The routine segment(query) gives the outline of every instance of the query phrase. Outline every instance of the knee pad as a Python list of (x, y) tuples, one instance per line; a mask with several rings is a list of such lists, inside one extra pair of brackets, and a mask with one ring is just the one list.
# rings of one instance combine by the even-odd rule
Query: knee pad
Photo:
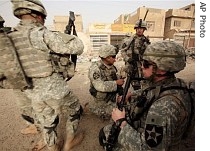
[(22, 118), (28, 122), (31, 122), (29, 123), (34, 124), (34, 119), (32, 117), (22, 114), (21, 113)]
[(56, 116), (56, 117), (52, 124), (51, 125), (53, 126), (49, 127), (44, 126), (44, 128), (48, 130), (48, 134), (50, 134), (53, 130), (55, 133), (55, 130), (59, 122), (59, 116)]
[(81, 105), (80, 104), (80, 109), (78, 111), (77, 110), (75, 114), (71, 116), (70, 121), (72, 122), (77, 119), (81, 119), (80, 118), (83, 113), (83, 109)]

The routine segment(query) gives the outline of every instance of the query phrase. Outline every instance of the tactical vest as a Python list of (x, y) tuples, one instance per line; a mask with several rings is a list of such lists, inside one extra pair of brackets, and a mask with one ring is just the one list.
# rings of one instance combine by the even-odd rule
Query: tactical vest
[[(170, 86), (162, 88), (163, 87), (158, 88), (159, 93), (154, 95), (150, 100), (147, 100), (147, 93), (149, 93), (149, 91), (157, 89), (157, 87), (150, 87), (144, 90), (140, 96), (139, 97), (134, 112), (131, 113), (131, 116), (133, 121), (132, 126), (136, 129), (141, 128), (139, 127), (144, 128), (145, 124), (144, 126), (145, 123), (142, 123), (139, 125), (138, 121), (140, 117), (145, 116), (146, 116), (149, 109), (155, 101), (163, 97), (167, 96), (174, 97), (173, 101), (174, 100), (180, 107), (181, 115), (179, 118), (180, 118), (180, 121), (186, 118), (187, 116), (188, 120), (187, 125), (184, 130), (184, 134), (181, 136), (175, 139), (176, 138), (173, 138), (173, 142), (178, 142), (180, 138), (181, 139), (185, 139), (191, 135), (194, 131), (195, 121), (195, 101), (194, 94), (195, 96), (195, 91), (193, 87), (185, 86), (179, 85), (181, 86)], [(184, 98), (180, 98), (178, 97), (174, 94), (163, 94), (168, 90), (175, 90), (182, 91), (185, 93)], [(190, 108), (187, 108), (187, 102), (183, 102), (187, 100), (190, 100)], [(188, 113), (189, 109), (190, 111), (190, 116)]]
[[(117, 70), (115, 66), (114, 65), (115, 70), (111, 70), (109, 73), (106, 69), (106, 66), (103, 64), (99, 62), (96, 62), (96, 63), (100, 70), (101, 76), (102, 81), (112, 81), (117, 80), (117, 73), (116, 75)], [(104, 92), (99, 92), (95, 89), (93, 85), (91, 83), (89, 91), (91, 95), (97, 98), (97, 95), (103, 95), (105, 96), (104, 99), (106, 102), (111, 101), (115, 102), (113, 101), (115, 101), (116, 94), (118, 90), (114, 92), (106, 92), (106, 95), (104, 95)]]
[[(12, 40), (16, 49), (18, 55), (23, 68), (27, 77), (32, 77), (30, 78), (37, 77), (46, 77), (52, 74), (53, 70), (49, 54), (48, 53), (49, 50), (39, 50), (33, 47), (30, 40), (31, 39), (29, 35), (30, 35), (30, 29), (26, 30), (20, 30), (20, 32), (17, 28), (16, 31), (9, 33), (9, 36)], [(37, 36), (41, 36), (43, 35), (39, 35)], [(40, 37), (36, 39), (38, 40)], [(41, 42), (40, 45), (42, 44)]]
[(0, 70), (1, 78), (0, 76), (1, 87), (7, 89), (20, 89), (31, 88), (32, 86), (32, 84), (29, 78), (27, 78), (23, 69), (16, 50), (13, 44), (13, 43), (6, 33), (2, 30), (0, 30)]

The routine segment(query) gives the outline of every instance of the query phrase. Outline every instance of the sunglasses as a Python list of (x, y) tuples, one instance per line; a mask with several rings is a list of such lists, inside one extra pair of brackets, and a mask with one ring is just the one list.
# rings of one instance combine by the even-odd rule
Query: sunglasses
[(144, 68), (148, 68), (152, 65), (154, 65), (154, 63), (152, 62), (146, 61), (148, 60), (143, 60), (141, 63)]
[(116, 55), (114, 55), (112, 56), (109, 57), (116, 58)]

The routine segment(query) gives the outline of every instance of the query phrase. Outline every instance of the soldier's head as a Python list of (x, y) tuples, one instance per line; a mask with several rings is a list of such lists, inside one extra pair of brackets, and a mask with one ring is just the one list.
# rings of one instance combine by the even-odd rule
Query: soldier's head
[(171, 41), (160, 41), (158, 42), (153, 43), (149, 45), (148, 45), (143, 55), (142, 68), (144, 76), (144, 77), (149, 79), (155, 81), (158, 79), (161, 79), (170, 76), (174, 76), (175, 73), (177, 73), (185, 68), (186, 64), (186, 56), (184, 48), (180, 45), (175, 42)]
[(102, 45), (99, 49), (99, 56), (106, 64), (111, 65), (116, 61), (115, 58), (116, 60), (116, 56), (118, 52), (116, 51), (118, 51), (117, 48), (112, 45), (106, 44), (104, 45)]
[(147, 26), (146, 21), (145, 21), (141, 19), (139, 20), (135, 23), (134, 29), (136, 30), (136, 34), (139, 35), (143, 35), (144, 31), (147, 30)]
[(45, 17), (46, 19), (47, 13), (45, 9), (45, 8), (41, 2), (42, 1), (36, 0), (11, 0), (11, 1), (13, 5), (13, 13), (17, 18), (22, 19), (22, 16), (25, 15), (29, 15), (39, 20), (40, 18), (38, 17), (41, 17), (43, 21), (40, 22), (44, 22)]
[(0, 18), (0, 28), (1, 28), (5, 27), (3, 26), (5, 21), (4, 20), (1, 15)]

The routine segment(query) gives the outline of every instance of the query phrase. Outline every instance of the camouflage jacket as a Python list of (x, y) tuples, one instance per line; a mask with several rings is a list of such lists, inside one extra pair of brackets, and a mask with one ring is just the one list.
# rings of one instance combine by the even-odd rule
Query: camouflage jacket
[[(31, 20), (21, 20), (19, 24), (16, 26), (12, 32), (8, 33), (8, 37), (12, 40), (16, 49), (16, 53), (18, 54), (19, 62), (23, 68), (25, 75), (30, 78), (39, 77), (45, 77), (49, 76), (54, 72), (58, 73), (63, 73), (64, 78), (67, 73), (65, 72), (69, 72), (67, 68), (64, 68), (60, 70), (54, 68), (54, 65), (52, 59), (52, 54), (67, 55), (70, 57), (70, 54), (75, 54), (79, 55), (83, 52), (84, 46), (83, 42), (77, 37), (73, 35), (68, 35), (63, 33), (57, 32), (53, 32), (49, 30), (44, 26)], [(70, 67), (67, 59), (62, 57), (58, 57), (59, 60), (55, 63), (60, 63), (61, 65)], [(5, 60), (7, 60), (0, 65), (6, 69), (7, 69), (7, 62), (10, 59), (8, 55)], [(3, 75), (7, 75), (7, 70), (1, 71)], [(6, 50), (7, 48), (3, 48), (1, 49)], [(72, 76), (72, 73), (68, 74)], [(15, 74), (14, 77), (18, 77)], [(4, 55), (2, 54), (0, 58)], [(2, 50), (1, 53), (4, 53)], [(63, 60), (60, 59), (64, 58)]]
[[(148, 91), (144, 94), (147, 100), (144, 104), (144, 109), (152, 101), (151, 105), (149, 107), (143, 114), (139, 119), (140, 123), (139, 128), (135, 129), (128, 124), (127, 124), (122, 128), (118, 138), (118, 143), (121, 144), (126, 151), (130, 150), (135, 151), (139, 150), (144, 151), (152, 150), (157, 151), (167, 150), (168, 151), (177, 151), (181, 150), (180, 145), (183, 134), (187, 127), (187, 123), (189, 122), (189, 116), (191, 113), (191, 105), (189, 93), (187, 91), (178, 89), (168, 89), (160, 93), (161, 89), (175, 86), (187, 87), (183, 80), (174, 78), (164, 80), (152, 85), (153, 88), (151, 90), (149, 86)], [(138, 90), (135, 94), (139, 94), (146, 91)]]
[(115, 81), (116, 80), (118, 79), (117, 72), (117, 70), (115, 66), (114, 65), (110, 66), (106, 65), (100, 60), (101, 61), (93, 62), (89, 69), (89, 73), (88, 74), (90, 81), (90, 88), (94, 88), (97, 92), (96, 98), (101, 99), (105, 99), (105, 98), (107, 95), (107, 93), (112, 93), (113, 91), (116, 95), (117, 91), (117, 85)]

